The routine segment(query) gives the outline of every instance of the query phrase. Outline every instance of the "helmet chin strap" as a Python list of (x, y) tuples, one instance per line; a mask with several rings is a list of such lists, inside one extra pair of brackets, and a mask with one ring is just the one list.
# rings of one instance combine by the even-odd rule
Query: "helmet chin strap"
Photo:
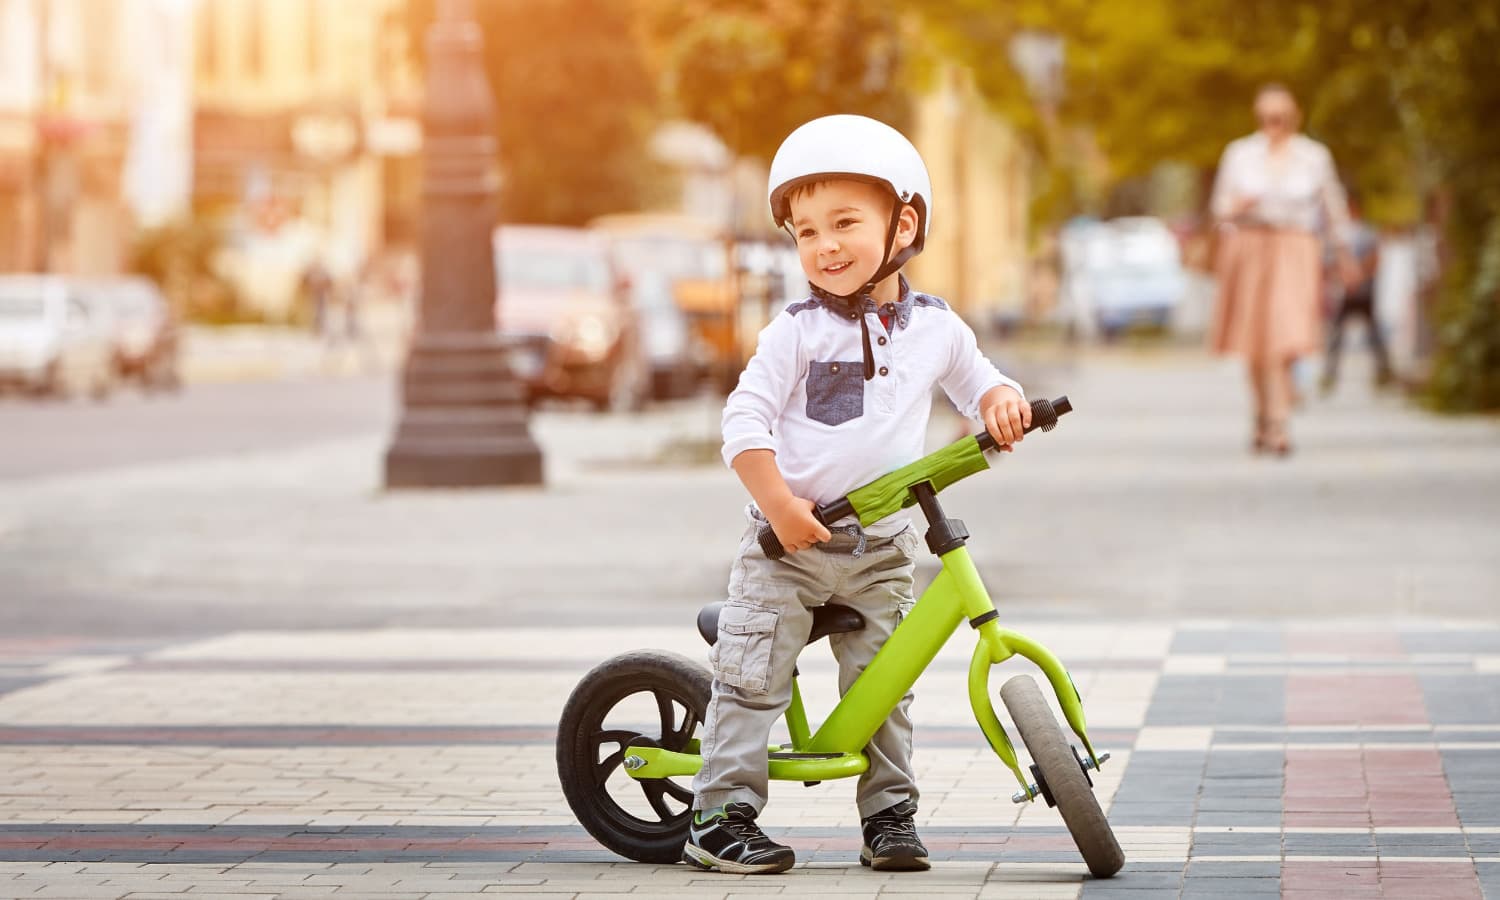
[(864, 378), (867, 382), (875, 377), (875, 367), (868, 325), (860, 299), (871, 295), (879, 283), (899, 270), (919, 252), (911, 243), (891, 258), (890, 248), (894, 241), (899, 224), (903, 204), (898, 200), (894, 205), (887, 232), (882, 262), (868, 282), (856, 292), (840, 295), (824, 289), (809, 281), (809, 286), (813, 294), (821, 299), (838, 301), (839, 305), (848, 309), (851, 316), (858, 319), (861, 330)]

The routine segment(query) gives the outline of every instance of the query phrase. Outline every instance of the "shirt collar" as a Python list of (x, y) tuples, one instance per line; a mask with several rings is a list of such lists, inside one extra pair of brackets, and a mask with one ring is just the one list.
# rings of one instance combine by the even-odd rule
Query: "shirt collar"
[(909, 324), (911, 312), (916, 303), (916, 294), (912, 291), (903, 273), (898, 275), (898, 300), (892, 303), (878, 304), (866, 293), (854, 298), (845, 298), (834, 295), (810, 283), (811, 294), (825, 305), (831, 312), (843, 318), (855, 318), (856, 312), (892, 316), (894, 327), (902, 330)]

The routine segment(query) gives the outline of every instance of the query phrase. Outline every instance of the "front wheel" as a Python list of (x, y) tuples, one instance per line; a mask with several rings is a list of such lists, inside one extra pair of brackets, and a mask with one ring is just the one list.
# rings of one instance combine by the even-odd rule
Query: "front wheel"
[(633, 779), (621, 766), (631, 745), (687, 752), (696, 748), (695, 733), (703, 721), (711, 691), (711, 674), (704, 666), (678, 654), (656, 651), (637, 651), (609, 659), (584, 676), (566, 702), (559, 725), (556, 752), (560, 782), (569, 805), (585, 829), (607, 848), (634, 861), (663, 864), (679, 862), (691, 820), (693, 795), (689, 784), (671, 779)]
[(1097, 800), (1079, 758), (1069, 744), (1036, 683), (1029, 675), (1012, 677), (1002, 686), (1001, 696), (1033, 760), (1038, 781), (1059, 811), (1091, 873), (1097, 878), (1108, 878), (1117, 873), (1124, 865), (1124, 855)]

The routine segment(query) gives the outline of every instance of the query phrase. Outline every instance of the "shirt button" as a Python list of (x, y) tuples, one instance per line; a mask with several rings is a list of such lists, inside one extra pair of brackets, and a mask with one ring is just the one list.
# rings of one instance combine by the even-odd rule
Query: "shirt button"
[(834, 364), (830, 366), (830, 372), (833, 374), (837, 374), (840, 370), (839, 364)]
[(890, 373), (887, 367), (882, 366), (879, 370), (879, 374), (882, 376), (886, 376)]
[(883, 336), (878, 338), (878, 344), (883, 346), (887, 344), (887, 338)]

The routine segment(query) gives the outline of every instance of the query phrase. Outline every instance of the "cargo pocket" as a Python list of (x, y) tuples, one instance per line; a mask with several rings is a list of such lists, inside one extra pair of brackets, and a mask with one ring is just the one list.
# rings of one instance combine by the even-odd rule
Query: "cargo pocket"
[(813, 361), (810, 365), (806, 383), (807, 399), (806, 413), (809, 418), (826, 425), (835, 426), (859, 417), (863, 414), (863, 394), (864, 388), (863, 363), (859, 361), (839, 361), (827, 362)]
[(710, 654), (715, 676), (722, 683), (756, 694), (765, 694), (768, 689), (772, 658), (772, 649), (779, 613), (774, 610), (728, 604), (721, 611), (718, 638)]

